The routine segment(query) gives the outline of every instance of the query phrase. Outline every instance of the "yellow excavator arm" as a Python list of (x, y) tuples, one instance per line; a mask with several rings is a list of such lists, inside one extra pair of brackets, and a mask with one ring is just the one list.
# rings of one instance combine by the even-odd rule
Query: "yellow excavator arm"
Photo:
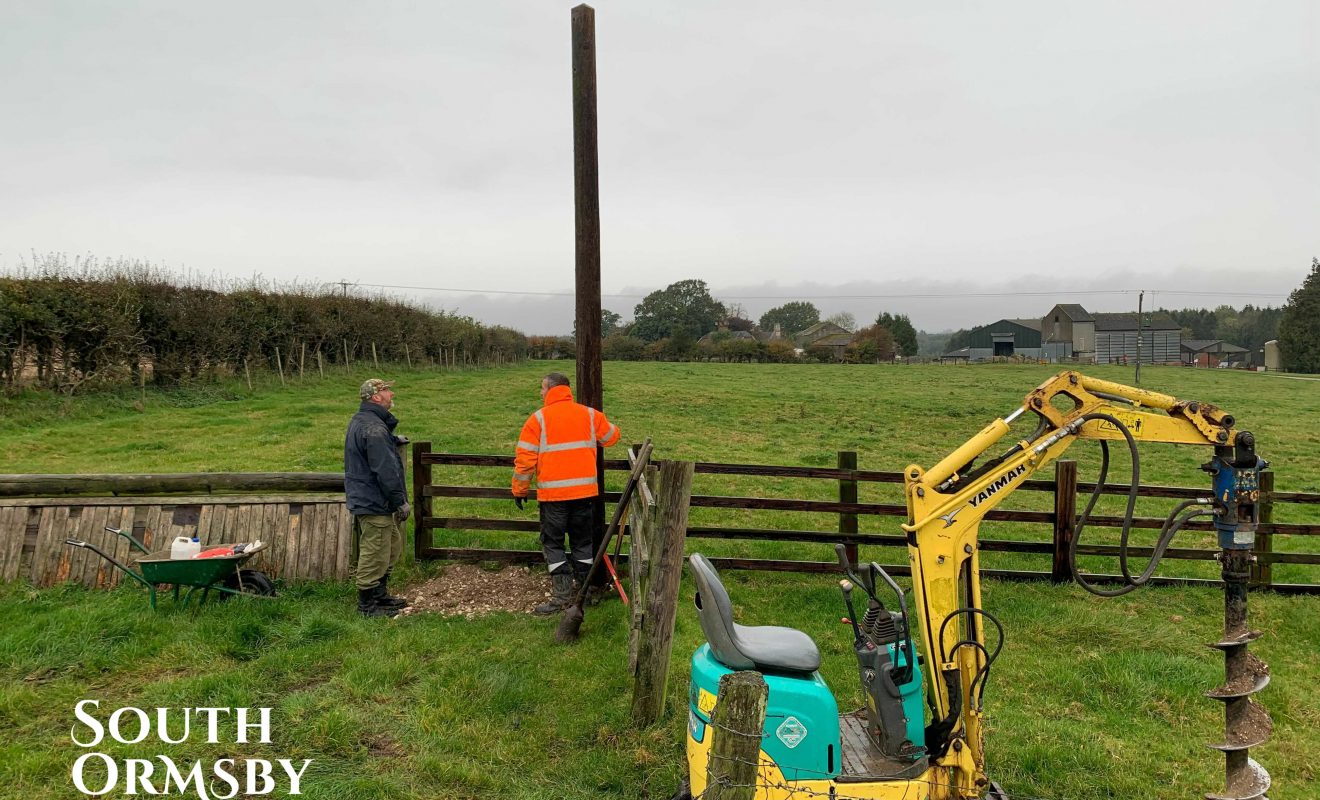
[[(1077, 438), (1122, 441), (1135, 453), (1139, 442), (1162, 442), (1209, 446), (1228, 459), (1239, 439), (1254, 447), (1250, 434), (1235, 431), (1233, 418), (1214, 406), (1064, 371), (1052, 377), (1030, 392), (1016, 411), (993, 422), (928, 470), (914, 464), (906, 467), (907, 536), (912, 570), (914, 603), (922, 633), (927, 691), (933, 719), (927, 736), (933, 762), (947, 766), (949, 781), (958, 787), (955, 797), (979, 797), (985, 786), (981, 693), (994, 655), (986, 648), (985, 623), (999, 624), (981, 608), (977, 533), (982, 519), (1033, 474), (1063, 454)], [(986, 453), (1009, 434), (1011, 423), (1025, 415), (1034, 415), (1039, 423), (1034, 431), (999, 455), (985, 460)], [(1135, 589), (1154, 570), (1155, 559), (1141, 580), (1129, 577), (1124, 559), (1124, 574)], [(1202, 505), (1216, 505), (1215, 514), (1223, 516), (1208, 492)], [(1139, 478), (1134, 473), (1132, 501)]]

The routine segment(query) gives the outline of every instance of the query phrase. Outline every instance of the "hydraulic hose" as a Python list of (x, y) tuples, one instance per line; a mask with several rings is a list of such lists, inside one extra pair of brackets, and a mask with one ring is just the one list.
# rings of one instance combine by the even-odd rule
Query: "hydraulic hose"
[(1077, 565), (1077, 552), (1082, 532), (1107, 482), (1110, 454), (1107, 441), (1101, 440), (1102, 461), (1096, 483), (1086, 507), (1078, 519), (1076, 530), (1069, 547), (1069, 565), (1075, 581), (1085, 590), (1097, 596), (1114, 597), (1124, 595), (1149, 582), (1173, 538), (1191, 518), (1213, 513), (1209, 511), (1198, 511), (1182, 514), (1189, 507), (1206, 503), (1197, 499), (1183, 501), (1171, 511), (1161, 529), (1151, 556), (1141, 574), (1133, 578), (1128, 566), (1129, 539), (1140, 482), (1139, 454), (1135, 440), (1127, 426), (1111, 415), (1097, 412), (1082, 416), (1081, 422), (1100, 420), (1110, 423), (1123, 434), (1131, 455), (1132, 473), (1120, 537), (1119, 552), (1120, 569), (1124, 583), (1115, 590), (1102, 589), (1086, 581)]

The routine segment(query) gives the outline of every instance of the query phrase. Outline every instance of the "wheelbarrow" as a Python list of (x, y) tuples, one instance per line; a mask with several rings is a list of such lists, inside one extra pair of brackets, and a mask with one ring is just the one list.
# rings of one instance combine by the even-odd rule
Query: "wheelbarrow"
[(147, 587), (152, 609), (156, 608), (157, 588), (172, 583), (175, 602), (179, 601), (181, 587), (190, 587), (181, 602), (185, 608), (195, 592), (201, 590), (199, 605), (204, 604), (211, 590), (227, 595), (243, 595), (268, 598), (275, 596), (275, 589), (269, 578), (260, 571), (240, 568), (244, 562), (267, 547), (265, 543), (237, 554), (200, 558), (172, 558), (169, 547), (152, 553), (130, 533), (106, 526), (105, 530), (126, 538), (132, 546), (143, 554), (136, 561), (140, 574), (86, 540), (65, 539), (65, 545), (90, 550), (105, 559), (130, 577)]

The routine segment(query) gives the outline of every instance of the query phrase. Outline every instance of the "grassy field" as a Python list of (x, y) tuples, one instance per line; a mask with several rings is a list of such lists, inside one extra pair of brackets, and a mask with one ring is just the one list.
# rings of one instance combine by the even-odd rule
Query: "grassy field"
[[(125, 758), (167, 753), (178, 758), (313, 758), (303, 784), (308, 797), (667, 797), (681, 775), (687, 657), (702, 640), (698, 623), (686, 604), (678, 617), (668, 717), (650, 731), (629, 728), (625, 616), (617, 603), (590, 612), (582, 642), (568, 649), (550, 644), (551, 622), (505, 613), (470, 621), (427, 616), (390, 623), (357, 619), (347, 587), (328, 584), (286, 586), (278, 603), (231, 603), (194, 612), (151, 611), (133, 588), (108, 593), (10, 584), (0, 593), (0, 797), (73, 797), (68, 770), (81, 751), (68, 740), (76, 701), (96, 697), (107, 712), (121, 706), (272, 706), (274, 743), (116, 746), (105, 751)], [(1005, 623), (1009, 639), (987, 690), (990, 771), (1014, 796), (1060, 800), (1105, 797), (1184, 798), (1221, 788), (1222, 757), (1204, 747), (1222, 728), (1220, 706), (1200, 696), (1222, 678), (1221, 657), (1201, 645), (1218, 637), (1223, 599), (1213, 590), (1152, 588), (1113, 601), (1090, 597), (1078, 588), (988, 581), (984, 604)], [(899, 470), (910, 463), (931, 464), (994, 417), (1007, 413), (1052, 370), (1045, 367), (862, 367), (608, 363), (605, 407), (630, 442), (652, 436), (660, 458), (833, 466), (838, 450), (856, 450), (863, 469)], [(344, 426), (362, 373), (289, 387), (232, 385), (81, 398), (28, 395), (0, 400), (0, 442), (9, 472), (159, 472), (205, 470), (338, 470)], [(1275, 800), (1311, 798), (1320, 774), (1319, 599), (1252, 594), (1252, 618), (1267, 634), (1253, 650), (1272, 666), (1274, 681), (1260, 697), (1275, 718), (1275, 737), (1255, 755), (1276, 777)], [(491, 371), (397, 372), (400, 431), (448, 452), (511, 453), (521, 421), (537, 406), (537, 380), (551, 365), (541, 363)], [(1221, 405), (1257, 435), (1282, 491), (1320, 491), (1320, 384), (1236, 372), (1147, 368), (1143, 386)], [(861, 705), (837, 591), (829, 578), (744, 573), (726, 576), (741, 622), (801, 627), (821, 644), (826, 678), (846, 708)], [(830, 482), (698, 476), (697, 493), (829, 498), (837, 491)], [(1142, 454), (1146, 482), (1203, 486), (1203, 449), (1154, 447)], [(693, 524), (829, 529), (837, 522), (828, 516), (699, 510)], [(824, 547), (692, 541), (706, 552), (827, 558)], [(452, 532), (447, 542), (532, 548), (530, 535)], [(453, 469), (443, 482), (504, 486), (506, 471)], [(454, 514), (517, 517), (510, 503), (452, 503)], [(1047, 528), (996, 524), (985, 535), (1041, 539)], [(863, 486), (862, 501), (900, 502), (895, 487)], [(1073, 447), (1086, 481), (1097, 463), (1093, 445)], [(986, 565), (1044, 568), (1041, 558), (1000, 556)], [(1041, 507), (1049, 496), (1018, 492), (1012, 507)], [(895, 531), (892, 518), (862, 518), (862, 530)], [(1285, 580), (1320, 580), (1311, 567), (1289, 567)], [(406, 579), (434, 575), (437, 565), (407, 565)], [(1131, 370), (1095, 369), (1101, 377), (1130, 383)], [(1169, 564), (1163, 574), (1195, 574), (1199, 565)], [(1292, 509), (1279, 521), (1315, 521)], [(893, 555), (877, 548), (863, 556), (885, 561)], [(1114, 480), (1127, 480), (1121, 457)]]

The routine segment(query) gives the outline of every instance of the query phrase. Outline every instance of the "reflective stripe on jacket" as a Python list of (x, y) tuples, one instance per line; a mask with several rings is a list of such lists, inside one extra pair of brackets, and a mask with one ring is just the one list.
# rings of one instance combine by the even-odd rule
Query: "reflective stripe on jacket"
[(593, 497), (597, 495), (596, 451), (598, 446), (608, 447), (620, 441), (620, 431), (603, 413), (574, 401), (569, 386), (555, 386), (546, 393), (544, 406), (528, 418), (522, 429), (516, 449), (512, 491), (515, 496), (526, 496), (535, 476), (538, 501), (551, 502)]

